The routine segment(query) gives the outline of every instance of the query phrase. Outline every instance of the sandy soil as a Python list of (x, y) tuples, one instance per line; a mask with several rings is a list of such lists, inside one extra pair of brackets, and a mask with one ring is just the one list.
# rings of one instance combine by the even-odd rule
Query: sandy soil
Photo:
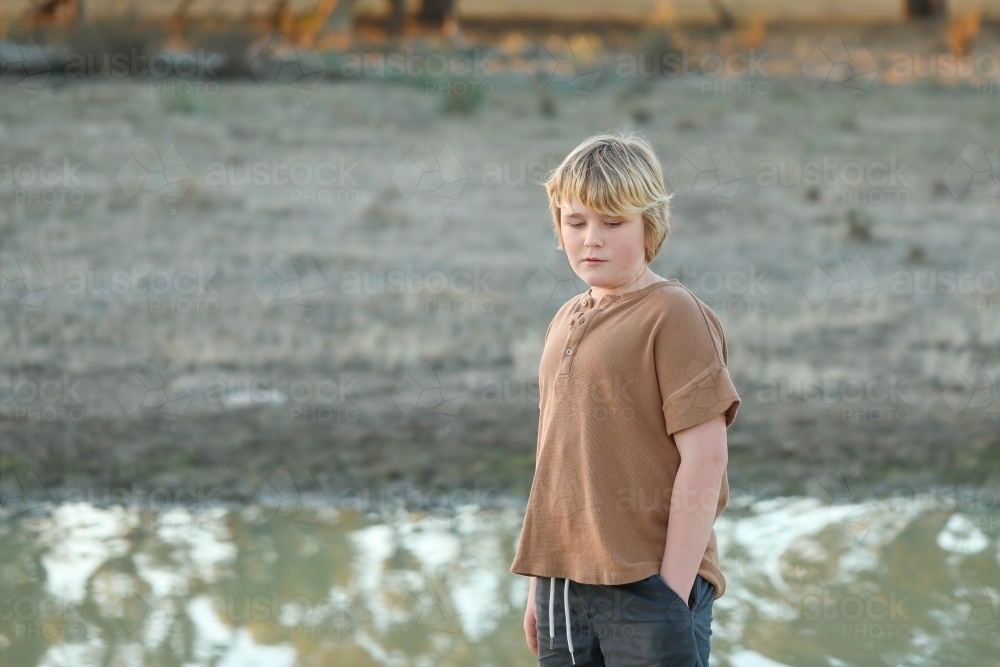
[[(56, 493), (57, 486), (99, 496), (134, 484), (173, 490), (204, 485), (222, 497), (251, 498), (278, 468), (308, 474), (327, 490), (364, 487), (372, 492), (400, 484), (524, 494), (530, 484), (537, 422), (537, 362), (546, 325), (563, 300), (584, 289), (554, 247), (544, 193), (535, 182), (588, 133), (618, 128), (637, 129), (653, 141), (675, 192), (673, 233), (652, 268), (662, 276), (679, 278), (717, 311), (727, 331), (731, 369), (744, 401), (730, 435), (730, 481), (735, 493), (802, 492), (829, 470), (846, 477), (858, 472), (875, 493), (945, 482), (989, 483), (1000, 480), (996, 364), (1000, 341), (997, 288), (996, 94), (974, 82), (934, 77), (888, 86), (882, 61), (878, 80), (853, 90), (835, 77), (815, 83), (798, 70), (733, 80), (694, 75), (653, 79), (620, 77), (609, 63), (595, 85), (566, 85), (497, 74), (480, 96), (443, 95), (438, 81), (339, 81), (308, 89), (223, 79), (210, 91), (165, 90), (158, 82), (49, 79), (32, 101), (15, 84), (4, 87), (0, 123), (6, 173), (0, 191), (0, 248), (4, 254), (0, 440), (3, 467)], [(814, 54), (823, 34), (804, 46), (788, 38), (788, 52)], [(19, 164), (56, 164), (46, 182)], [(390, 271), (410, 279), (396, 291)], [(246, 162), (260, 180), (242, 179)]]

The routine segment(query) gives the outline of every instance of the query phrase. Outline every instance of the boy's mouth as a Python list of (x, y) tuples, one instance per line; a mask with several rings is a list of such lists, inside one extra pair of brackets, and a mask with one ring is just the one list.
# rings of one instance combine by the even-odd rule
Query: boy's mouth
[(587, 264), (598, 264), (604, 262), (605, 260), (594, 258), (585, 258), (584, 257), (583, 262)]

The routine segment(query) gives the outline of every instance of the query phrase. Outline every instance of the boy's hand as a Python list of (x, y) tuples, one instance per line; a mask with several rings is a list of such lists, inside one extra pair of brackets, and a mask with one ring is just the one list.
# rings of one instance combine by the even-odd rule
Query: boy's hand
[(538, 647), (536, 621), (535, 590), (535, 578), (532, 576), (523, 624), (527, 644), (533, 655), (538, 656)]
[(680, 578), (672, 576), (668, 578), (664, 573), (665, 568), (661, 566), (660, 577), (666, 585), (672, 589), (679, 597), (687, 603), (690, 609), (690, 597), (693, 587), (693, 581), (686, 586), (676, 583)]

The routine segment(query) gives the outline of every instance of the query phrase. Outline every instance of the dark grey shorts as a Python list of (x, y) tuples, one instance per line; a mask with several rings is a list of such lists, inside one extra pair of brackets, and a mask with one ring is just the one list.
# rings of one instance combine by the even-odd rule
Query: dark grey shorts
[[(536, 588), (536, 624), (540, 664), (547, 667), (561, 667), (565, 665), (621, 667), (707, 667), (709, 659), (714, 586), (698, 574), (691, 591), (690, 607), (655, 573), (642, 581), (619, 585), (599, 585), (583, 584), (559, 578), (553, 580), (538, 576)], [(569, 635), (567, 631), (566, 601), (569, 609)]]

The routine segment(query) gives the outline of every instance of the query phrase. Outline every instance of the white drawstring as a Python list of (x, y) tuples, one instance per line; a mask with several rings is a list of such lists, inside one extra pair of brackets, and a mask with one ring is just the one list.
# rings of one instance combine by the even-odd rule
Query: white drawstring
[[(575, 664), (575, 656), (571, 633), (569, 598), (569, 582), (568, 578), (564, 580), (564, 592), (563, 597), (566, 620), (566, 633), (568, 646), (571, 656), (572, 664)], [(550, 577), (549, 604), (549, 621), (550, 649), (553, 648), (554, 640), (554, 603), (555, 577)]]
[(554, 639), (554, 596), (555, 578), (550, 576), (549, 613), (550, 646), (552, 650)]
[(564, 608), (566, 620), (566, 628), (568, 647), (571, 654), (572, 664), (575, 664), (575, 657), (571, 634), (570, 625), (569, 588), (569, 580), (567, 577), (564, 581)]

